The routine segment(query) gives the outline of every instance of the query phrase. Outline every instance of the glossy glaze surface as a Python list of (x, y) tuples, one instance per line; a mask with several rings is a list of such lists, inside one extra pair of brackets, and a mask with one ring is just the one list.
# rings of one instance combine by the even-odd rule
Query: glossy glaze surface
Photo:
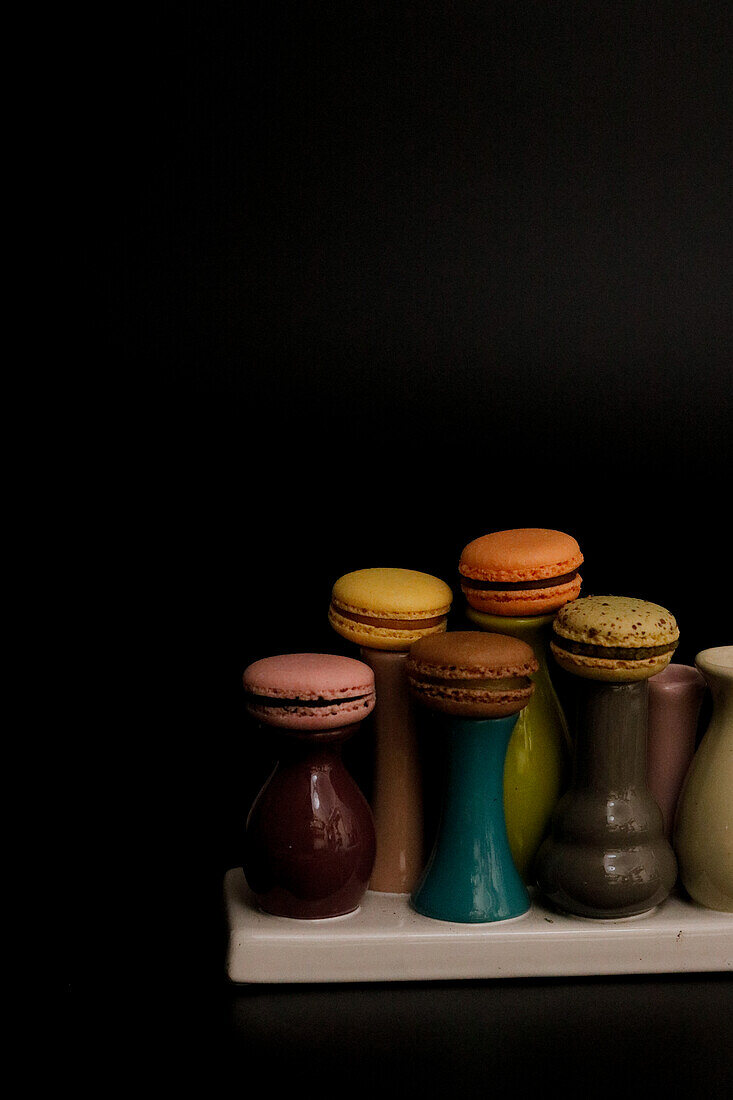
[(712, 909), (733, 912), (733, 645), (704, 650), (696, 656), (696, 664), (711, 689), (713, 708), (710, 722), (687, 773), (679, 801), (673, 836), (673, 843), (678, 857), (681, 881), (691, 897), (700, 904)]
[(553, 813), (551, 832), (541, 847), (537, 859), (537, 883), (542, 892), (556, 908), (581, 916), (610, 919), (649, 912), (667, 897), (676, 879), (677, 869), (673, 850), (663, 834), (662, 813), (646, 787), (646, 733), (648, 690), (647, 681), (616, 684), (577, 679), (577, 705), (576, 740), (572, 783)]
[(321, 919), (345, 914), (356, 910), (367, 888), (375, 856), (375, 832), (370, 806), (341, 759), (341, 740), (353, 731), (329, 731), (316, 738), (283, 738), (279, 762), (255, 801), (247, 821), (243, 860), (246, 879), (261, 908), (270, 914), (305, 919)]
[(492, 719), (471, 719), (441, 715), (441, 726), (445, 736), (445, 783), (442, 808), (435, 841), (424, 875), (412, 898), (413, 907), (421, 914), (440, 920), (461, 923), (495, 922), (516, 917), (526, 912), (530, 904), (528, 892), (512, 861), (504, 818), (502, 778), (507, 748), (516, 720), (516, 715)]
[(570, 771), (570, 741), (567, 721), (550, 676), (547, 657), (550, 631), (554, 616), (514, 617), (491, 615), (468, 607), (465, 614), (480, 629), (516, 636), (531, 646), (540, 666), (532, 676), (534, 691), (527, 706), (520, 712), (508, 747), (504, 775), (504, 806), (509, 843), (515, 865), (526, 882), (533, 882), (533, 860), (549, 826), (551, 814), (568, 782)]

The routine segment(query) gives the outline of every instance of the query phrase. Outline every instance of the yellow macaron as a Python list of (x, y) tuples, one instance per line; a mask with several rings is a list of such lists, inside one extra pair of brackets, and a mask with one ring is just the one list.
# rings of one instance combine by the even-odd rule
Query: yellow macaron
[(348, 573), (337, 580), (333, 587), (329, 612), (329, 623), (341, 636), (359, 645), (381, 650), (407, 651), (418, 638), (445, 631), (453, 597), (452, 590), (443, 580), (431, 575), (408, 568), (365, 568)]

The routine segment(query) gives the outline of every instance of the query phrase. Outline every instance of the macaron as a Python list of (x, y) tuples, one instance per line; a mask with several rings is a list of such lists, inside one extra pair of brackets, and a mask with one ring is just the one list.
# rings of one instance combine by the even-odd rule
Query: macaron
[(534, 688), (530, 675), (538, 669), (538, 661), (529, 645), (515, 637), (479, 631), (456, 631), (422, 638), (412, 646), (407, 661), (407, 674), (410, 691), (416, 701), (432, 709), (446, 714), (478, 719), (504, 717), (517, 712), (527, 705)]
[(462, 590), (469, 605), (479, 611), (508, 616), (532, 616), (552, 613), (579, 596), (582, 580), (577, 570), (584, 560), (578, 543), (572, 536), (556, 530), (540, 528), (521, 528), (491, 532), (470, 542), (463, 550), (459, 563)]
[(249, 713), (267, 725), (292, 730), (314, 731), (341, 728), (360, 722), (375, 708), (375, 684), (373, 670), (363, 662), (346, 656), (315, 653), (296, 653), (263, 658), (248, 666), (242, 675), (246, 697), (245, 704)]
[(420, 637), (445, 632), (453, 596), (451, 588), (441, 579), (419, 571), (399, 568), (367, 568), (348, 573), (337, 580), (333, 587), (329, 612), (329, 623), (341, 636), (359, 645), (381, 650), (407, 651)]
[(621, 683), (642, 680), (662, 671), (670, 662), (679, 639), (679, 630), (672, 614), (658, 604), (630, 597), (594, 595), (579, 599), (561, 609), (553, 621), (550, 649), (557, 663), (569, 673), (588, 679)]

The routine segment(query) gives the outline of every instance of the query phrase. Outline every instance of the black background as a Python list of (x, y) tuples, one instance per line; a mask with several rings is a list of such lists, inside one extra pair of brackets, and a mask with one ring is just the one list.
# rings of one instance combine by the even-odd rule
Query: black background
[[(123, 562), (114, 593), (134, 638), (125, 655), (130, 681), (153, 691), (126, 724), (120, 865), (119, 973), (175, 1042), (192, 1018), (221, 1046), (212, 1061), (240, 1060), (242, 1077), (273, 1058), (294, 1075), (328, 1057), (382, 1088), (376, 1057), (388, 1076), (429, 1084), (539, 1080), (575, 1066), (575, 1083), (599, 1090), (595, 1059), (650, 1064), (656, 1077), (721, 1090), (731, 1055), (720, 1051), (732, 990), (722, 977), (451, 984), (231, 992), (222, 981), (221, 878), (239, 859), (243, 820), (272, 757), (242, 710), (241, 670), (256, 657), (297, 650), (351, 652), (325, 621), (331, 585), (341, 573), (370, 565), (397, 565), (439, 574), (454, 587), (459, 624), (458, 556), (470, 538), (514, 525), (555, 527), (573, 533), (585, 554), (584, 591), (636, 595), (668, 606), (682, 629), (676, 659), (689, 664), (700, 649), (731, 642), (723, 580), (731, 565), (726, 523), (731, 466), (730, 153), (730, 17), (724, 4), (499, 4), (275, 3), (263, 4), (158, 4), (106, 16), (80, 88), (90, 140), (88, 179), (99, 310), (93, 320), (110, 386), (107, 409), (125, 412), (107, 498), (124, 513), (110, 533)], [(351, 750), (368, 783), (368, 741)], [(125, 837), (125, 817), (136, 820), (134, 845)]]

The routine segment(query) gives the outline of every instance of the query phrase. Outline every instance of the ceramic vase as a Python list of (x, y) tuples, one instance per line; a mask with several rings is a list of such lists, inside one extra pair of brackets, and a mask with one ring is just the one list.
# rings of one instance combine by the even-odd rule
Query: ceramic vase
[(548, 828), (552, 812), (567, 784), (570, 771), (571, 747), (567, 721), (549, 673), (548, 662), (548, 643), (554, 615), (526, 617), (496, 616), (467, 607), (466, 616), (480, 629), (518, 637), (531, 646), (540, 667), (532, 676), (534, 691), (528, 704), (519, 714), (508, 749), (504, 774), (504, 806), (509, 843), (515, 865), (526, 882), (533, 882), (533, 861)]
[(278, 763), (252, 806), (246, 825), (243, 865), (246, 879), (261, 909), (274, 915), (303, 919), (319, 919), (344, 915), (357, 909), (368, 885), (375, 854), (375, 835), (372, 813), (367, 801), (343, 762), (340, 749), (344, 740), (356, 731), (358, 724), (346, 728), (301, 734), (283, 730)]
[(537, 861), (537, 885), (555, 908), (580, 916), (602, 919), (624, 918), (651, 911), (666, 898), (676, 881), (677, 869), (672, 847), (664, 836), (662, 814), (646, 786), (646, 745), (648, 682), (610, 683), (577, 679), (577, 712), (572, 783), (553, 813), (551, 831), (539, 850)]
[(707, 908), (733, 912), (733, 645), (708, 649), (699, 653), (695, 662), (710, 688), (713, 708), (709, 724), (688, 770), (679, 799), (673, 834), (673, 841), (679, 864), (680, 879), (690, 897)]
[(699, 714), (705, 690), (705, 679), (695, 667), (679, 664), (669, 664), (663, 671), (649, 678), (648, 734), (647, 743), (647, 784), (652, 795), (662, 811), (665, 836), (671, 840), (675, 812), (682, 784), (694, 754)]
[(518, 917), (529, 909), (530, 901), (527, 889), (513, 862), (507, 836), (503, 803), (503, 774), (507, 748), (518, 716), (513, 714), (504, 718), (481, 719), (441, 716), (439, 721), (446, 740), (445, 782), (442, 807), (432, 851), (423, 876), (412, 898), (412, 905), (421, 914), (440, 920), (461, 923), (494, 922)]
[(369, 885), (371, 891), (410, 894), (414, 888), (424, 867), (423, 787), (415, 718), (409, 693), (406, 669), (408, 653), (384, 651), (362, 647), (361, 657), (374, 671), (377, 703), (372, 719), (374, 734), (374, 763), (371, 804), (376, 831), (376, 857)]

